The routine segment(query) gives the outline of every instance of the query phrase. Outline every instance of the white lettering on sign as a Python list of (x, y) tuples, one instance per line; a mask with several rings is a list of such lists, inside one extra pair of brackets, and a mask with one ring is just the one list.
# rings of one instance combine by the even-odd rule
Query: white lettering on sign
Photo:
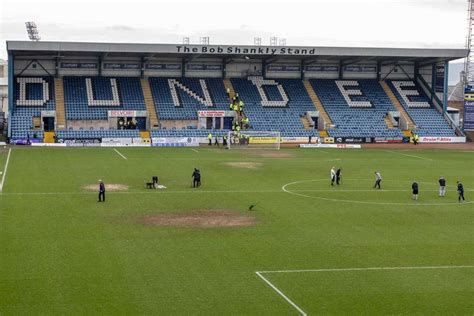
[(198, 111), (198, 117), (224, 117), (225, 115), (225, 111)]

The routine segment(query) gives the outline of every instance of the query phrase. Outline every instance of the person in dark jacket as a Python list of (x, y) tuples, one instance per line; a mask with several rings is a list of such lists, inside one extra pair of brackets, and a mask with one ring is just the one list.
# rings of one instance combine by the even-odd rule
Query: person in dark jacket
[(194, 168), (194, 171), (192, 175), (193, 181), (193, 187), (199, 187), (201, 184), (201, 178), (200, 171), (196, 168)]
[(458, 200), (460, 203), (462, 198), (462, 201), (465, 201), (464, 192), (463, 184), (459, 181), (457, 181), (457, 188), (458, 196)]
[(444, 177), (442, 177), (444, 176), (440, 177), (439, 182), (439, 195), (440, 197), (444, 197), (446, 193), (446, 181)]
[(342, 169), (340, 168), (339, 167), (336, 171), (336, 184), (339, 185), (341, 180), (341, 173)]
[(412, 184), (412, 190), (413, 196), (413, 200), (418, 200), (419, 187), (417, 182), (415, 180)]
[(99, 189), (98, 202), (105, 202), (105, 185), (103, 181), (101, 180), (99, 180)]

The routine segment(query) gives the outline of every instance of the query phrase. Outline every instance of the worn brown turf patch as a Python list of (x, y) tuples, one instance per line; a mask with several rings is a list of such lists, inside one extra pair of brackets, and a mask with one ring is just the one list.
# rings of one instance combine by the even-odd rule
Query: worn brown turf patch
[(198, 227), (203, 228), (226, 227), (246, 227), (255, 225), (257, 222), (256, 218), (252, 215), (248, 214), (243, 214), (226, 210), (204, 210), (202, 211), (197, 211), (190, 213), (165, 213), (154, 215), (149, 215), (141, 218), (140, 222), (145, 225), (175, 227)]
[(261, 167), (262, 165), (262, 163), (258, 162), (227, 162), (226, 165), (236, 168), (251, 169), (257, 169)]
[[(106, 191), (112, 191), (110, 192), (117, 191), (123, 191), (128, 190), (129, 186), (121, 184), (111, 184), (105, 183)], [(86, 190), (91, 191), (98, 191), (99, 188), (99, 184), (93, 184), (82, 187)]]

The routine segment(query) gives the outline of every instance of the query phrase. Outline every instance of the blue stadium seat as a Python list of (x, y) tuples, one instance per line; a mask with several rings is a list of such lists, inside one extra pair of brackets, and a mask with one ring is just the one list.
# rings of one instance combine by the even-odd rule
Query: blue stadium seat
[[(387, 81), (395, 95), (412, 119), (417, 127), (414, 131), (420, 136), (436, 136), (455, 137), (456, 135), (454, 130), (449, 125), (440, 112), (439, 112), (432, 106), (428, 108), (413, 108), (408, 106), (408, 105), (399, 93), (391, 81)], [(416, 102), (426, 102), (431, 104), (430, 100), (423, 91), (415, 83), (415, 87), (419, 94), (419, 96), (410, 97), (410, 100)]]

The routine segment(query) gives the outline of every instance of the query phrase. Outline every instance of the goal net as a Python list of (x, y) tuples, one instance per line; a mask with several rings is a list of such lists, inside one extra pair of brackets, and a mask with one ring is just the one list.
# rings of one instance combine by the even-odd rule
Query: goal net
[(231, 149), (241, 148), (244, 149), (252, 148), (259, 149), (273, 149), (280, 150), (280, 145), (281, 137), (280, 132), (274, 131), (251, 131), (243, 130), (239, 132), (232, 131), (228, 132), (228, 148)]

